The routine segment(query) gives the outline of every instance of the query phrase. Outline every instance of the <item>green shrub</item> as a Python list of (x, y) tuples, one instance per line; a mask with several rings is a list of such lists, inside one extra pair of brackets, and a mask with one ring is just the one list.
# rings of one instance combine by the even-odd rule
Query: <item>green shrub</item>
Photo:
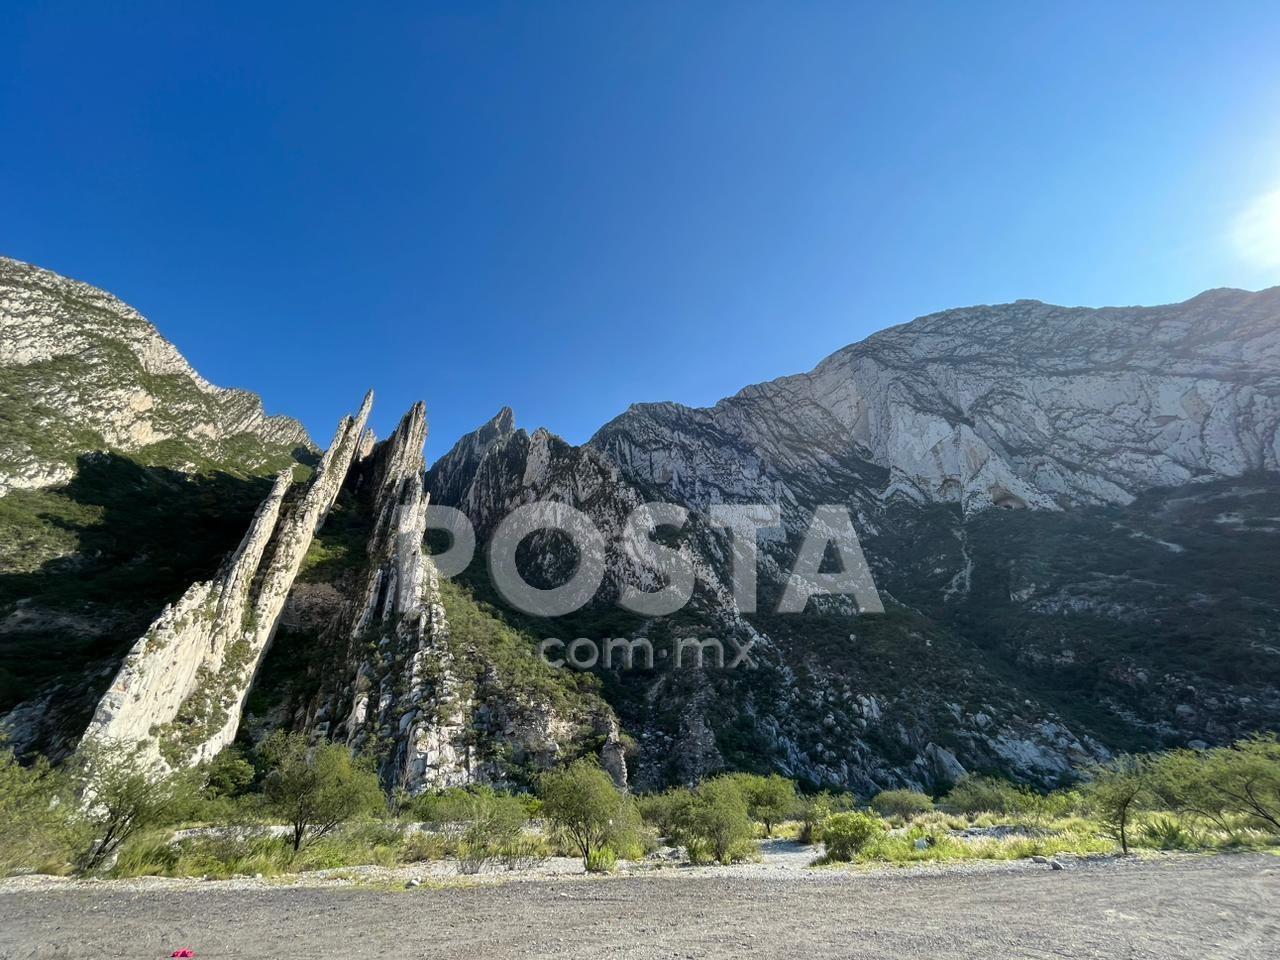
[(173, 876), (206, 876), (224, 878), (239, 875), (273, 875), (298, 866), (288, 839), (271, 835), (263, 828), (245, 829), (218, 829), (205, 834), (174, 841), (170, 829), (155, 830), (139, 836), (122, 847), (111, 872), (116, 878), (150, 875)]
[(311, 746), (303, 734), (277, 732), (262, 742), (258, 750), (268, 769), (263, 782), (268, 808), (292, 827), (292, 847), (296, 853), (307, 843), (327, 835), (341, 824), (361, 816), (377, 815), (385, 809), (385, 798), (375, 773), (364, 764), (356, 762), (345, 746), (327, 743)]
[(677, 844), (681, 843), (679, 832), (682, 824), (688, 823), (690, 810), (696, 802), (692, 791), (682, 787), (676, 787), (660, 793), (637, 797), (636, 802), (637, 808), (645, 822), (656, 830), (659, 836), (666, 838)]
[(1104, 834), (1120, 843), (1122, 852), (1128, 854), (1130, 845), (1129, 826), (1134, 814), (1152, 797), (1152, 765), (1147, 758), (1124, 755), (1091, 768), (1091, 780), (1085, 791), (1095, 817), (1100, 821)]
[(523, 830), (528, 820), (527, 808), (520, 800), (510, 795), (498, 793), (489, 788), (481, 788), (471, 793), (465, 810), (466, 824), (458, 846), (459, 856), (463, 872), (478, 873), (486, 863), (499, 858), (520, 860), (527, 850), (521, 842)]
[(611, 873), (616, 869), (618, 858), (609, 847), (601, 847), (592, 850), (585, 862), (585, 866), (588, 872), (595, 873)]
[(544, 773), (540, 779), (539, 789), (543, 812), (563, 839), (578, 853), (587, 869), (591, 869), (592, 855), (608, 847), (616, 854), (631, 853), (641, 848), (641, 820), (635, 806), (617, 787), (609, 776), (593, 760), (581, 759), (565, 768)]
[(409, 829), (405, 834), (401, 842), (398, 858), (400, 862), (405, 863), (439, 860), (443, 859), (447, 853), (447, 847), (444, 838), (438, 835), (428, 833), (415, 829)]
[(861, 812), (849, 812), (830, 815), (821, 825), (822, 839), (825, 850), (824, 860), (828, 862), (850, 862), (865, 849), (886, 834), (884, 824), (877, 816)]
[(750, 818), (763, 824), (766, 836), (771, 836), (775, 825), (794, 814), (798, 800), (795, 783), (775, 773), (768, 776), (748, 774), (734, 774), (729, 776), (737, 785), (747, 804)]
[(158, 764), (145, 758), (138, 747), (102, 741), (88, 741), (81, 744), (75, 761), (81, 798), (79, 816), (82, 827), (93, 837), (80, 852), (77, 863), (82, 872), (92, 872), (100, 868), (132, 837), (150, 827), (173, 822), (182, 810), (189, 807), (195, 788), (192, 777), (165, 775)]
[(1012, 815), (1018, 814), (1026, 811), (1031, 801), (1031, 792), (1008, 781), (992, 777), (964, 775), (943, 800), (945, 806), (962, 813), (973, 814), (985, 812)]
[(847, 793), (834, 793), (825, 790), (817, 794), (799, 798), (796, 809), (796, 815), (800, 821), (800, 827), (797, 838), (802, 844), (815, 844), (821, 841), (821, 824), (834, 813), (847, 812), (858, 808), (857, 798)]
[(66, 778), (52, 770), (43, 757), (28, 769), (17, 762), (12, 751), (3, 749), (0, 753), (0, 877), (22, 869), (44, 872), (66, 872), (76, 851), (85, 843), (69, 814), (73, 806)]
[(747, 802), (736, 777), (726, 776), (704, 781), (692, 795), (692, 802), (681, 808), (674, 834), (685, 847), (692, 862), (705, 862), (712, 860), (726, 864), (750, 858), (756, 854), (753, 823)]
[(1202, 751), (1175, 750), (1156, 758), (1149, 769), (1148, 785), (1163, 806), (1179, 812), (1196, 814), (1229, 831), (1233, 829), (1235, 819), (1243, 817), (1250, 827), (1280, 835), (1280, 742), (1273, 733), (1241, 740), (1231, 746)]
[(256, 778), (255, 768), (234, 745), (223, 750), (207, 764), (204, 771), (205, 781), (205, 792), (211, 797), (239, 797), (246, 793)]
[(160, 830), (137, 838), (133, 841), (123, 845), (112, 867), (112, 875), (116, 877), (130, 877), (151, 875), (176, 876), (182, 859), (182, 850), (179, 844), (172, 841), (172, 831)]
[(548, 846), (542, 837), (522, 835), (502, 845), (499, 851), (499, 860), (507, 870), (525, 869), (546, 859), (551, 854)]
[(1181, 850), (1194, 849), (1202, 846), (1202, 841), (1192, 834), (1177, 818), (1165, 815), (1154, 817), (1141, 827), (1139, 835), (1141, 846), (1164, 850)]
[(932, 799), (921, 792), (905, 789), (897, 789), (879, 792), (871, 801), (871, 805), (875, 811), (884, 817), (897, 816), (908, 820), (933, 810), (934, 806)]

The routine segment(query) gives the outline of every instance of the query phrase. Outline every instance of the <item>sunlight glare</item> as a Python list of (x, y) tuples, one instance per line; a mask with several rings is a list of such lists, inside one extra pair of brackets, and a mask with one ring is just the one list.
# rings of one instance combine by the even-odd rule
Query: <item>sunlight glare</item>
[(1280, 188), (1258, 197), (1236, 219), (1232, 233), (1233, 240), (1240, 256), (1252, 264), (1266, 268), (1280, 268)]

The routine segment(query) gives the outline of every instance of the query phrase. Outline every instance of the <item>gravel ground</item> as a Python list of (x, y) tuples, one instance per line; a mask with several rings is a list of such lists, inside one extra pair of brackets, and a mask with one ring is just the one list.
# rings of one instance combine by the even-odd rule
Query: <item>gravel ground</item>
[(382, 890), (251, 881), (153, 881), (69, 882), (30, 878), (0, 883), (0, 957), (160, 958), (179, 947), (191, 947), (199, 958), (426, 958), (585, 957), (683, 958), (722, 957), (961, 958), (1038, 957), (1269, 958), (1280, 956), (1280, 858), (1258, 855), (1071, 861), (1060, 871), (1028, 862), (926, 869), (808, 870), (765, 864), (735, 872), (673, 868), (608, 878), (565, 876), (491, 883), (456, 880)]

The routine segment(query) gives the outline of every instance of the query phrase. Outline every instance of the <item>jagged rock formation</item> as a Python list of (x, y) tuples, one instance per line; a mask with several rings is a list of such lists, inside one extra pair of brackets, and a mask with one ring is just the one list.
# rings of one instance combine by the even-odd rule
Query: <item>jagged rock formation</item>
[[(510, 780), (513, 765), (545, 766), (572, 745), (582, 721), (603, 731), (602, 754), (618, 782), (627, 782), (616, 721), (604, 704), (588, 707), (586, 720), (559, 709), (543, 695), (526, 696), (510, 688), (498, 698), (484, 692), (486, 676), (497, 669), (483, 652), (452, 634), (438, 575), (424, 548), (427, 497), (424, 486), (425, 409), (420, 403), (407, 414), (391, 437), (374, 449), (353, 481), (357, 492), (371, 502), (372, 524), (367, 536), (367, 559), (357, 603), (335, 610), (336, 626), (323, 631), (328, 637), (343, 637), (350, 652), (344, 673), (354, 678), (344, 686), (336, 676), (327, 677), (327, 694), (307, 716), (306, 725), (320, 736), (344, 739), (358, 752), (377, 756), (384, 784), (411, 792), (475, 782), (502, 783)], [(506, 750), (506, 762), (493, 761), (493, 754)], [(503, 678), (489, 677), (489, 684), (503, 685)]]
[(278, 471), (293, 460), (295, 452), (315, 450), (303, 426), (291, 418), (265, 416), (259, 397), (244, 391), (218, 388), (203, 380), (177, 351), (135, 310), (99, 289), (8, 258), (0, 257), (0, 422), (0, 497), (11, 489), (50, 487), (73, 478), (78, 457), (93, 451), (119, 451), (141, 460), (190, 472), (213, 462), (221, 469), (253, 474)]
[[(1168, 558), (1188, 538), (1220, 551), (1218, 535), (1166, 521), (1198, 512), (1184, 504), (1220, 501), (1237, 535), (1264, 522), (1276, 491), (1249, 479), (1257, 471), (1276, 471), (1280, 390), (1280, 289), (1256, 294), (1221, 290), (1169, 307), (1083, 311), (1030, 302), (951, 311), (882, 332), (831, 356), (813, 372), (754, 386), (703, 411), (668, 403), (635, 405), (579, 449), (539, 432), (526, 437), (507, 409), (431, 467), (428, 484), (438, 501), (464, 509), (484, 536), (505, 509), (533, 499), (560, 499), (588, 512), (603, 531), (615, 531), (625, 510), (644, 499), (673, 501), (700, 512), (717, 503), (771, 503), (782, 508), (783, 531), (761, 536), (762, 595), (774, 602), (812, 508), (822, 503), (845, 504), (853, 515), (889, 609), (884, 618), (831, 620), (839, 605), (791, 619), (763, 612), (745, 619), (757, 630), (759, 669), (750, 678), (678, 677), (668, 670), (620, 676), (624, 721), (641, 742), (637, 776), (645, 782), (696, 777), (720, 765), (765, 763), (809, 779), (870, 790), (899, 783), (936, 785), (967, 769), (999, 768), (1032, 781), (1055, 782), (1111, 745), (1220, 740), (1280, 718), (1274, 686), (1280, 590), (1247, 572), (1266, 557), (1261, 539), (1213, 556), (1251, 591), (1238, 599), (1199, 588), (1203, 565)], [(713, 588), (671, 629), (722, 637), (740, 617)], [(696, 524), (685, 538), (723, 580), (729, 550)], [(1209, 644), (1253, 668), (1245, 673), (1184, 652)], [(1179, 599), (1198, 590), (1211, 610), (1192, 621), (1177, 615)], [(545, 544), (534, 553), (550, 580), (571, 561)], [(1188, 698), (1213, 701), (1211, 723), (1194, 725)], [(1085, 537), (1094, 572), (1084, 579), (1074, 568), (1082, 548), (1068, 536)], [(611, 554), (611, 583), (627, 582), (638, 574)], [(634, 635), (661, 636), (663, 624), (628, 623)], [(1190, 484), (1204, 488), (1163, 498), (1152, 489)], [(599, 612), (555, 628), (571, 636)]]
[(423, 486), (424, 464), (422, 453), (427, 429), (424, 405), (416, 404), (389, 439), (371, 452), (367, 481), (372, 490), (373, 524), (367, 546), (368, 566), (351, 621), (339, 629), (346, 636), (356, 662), (354, 682), (325, 704), (312, 719), (313, 728), (320, 736), (344, 738), (356, 751), (378, 754), (383, 781), (418, 793), (425, 786), (449, 786), (469, 782), (470, 776), (463, 754), (464, 727), (459, 717), (457, 687), (447, 643), (448, 623), (440, 600), (438, 580), (424, 549), (427, 497)]
[(361, 442), (373, 399), (371, 391), (356, 416), (345, 418), (304, 492), (281, 514), (292, 477), (287, 471), (279, 476), (240, 545), (214, 580), (193, 585), (176, 604), (166, 609), (132, 649), (97, 708), (84, 736), (90, 740), (144, 744), (171, 767), (185, 767), (215, 755), (235, 738), (243, 704), (311, 540), (335, 500)]
[[(1180, 305), (1093, 311), (1022, 302), (950, 311), (883, 332), (835, 353), (812, 372), (750, 387), (706, 410), (651, 403), (631, 408), (578, 448), (543, 430), (525, 434), (508, 408), (433, 464), (423, 483), (424, 410), (417, 406), (381, 444), (358, 422), (345, 423), (310, 487), (269, 481), (307, 441), (293, 422), (264, 417), (253, 397), (207, 386), (145, 321), (106, 294), (11, 261), (0, 261), (0, 420), (0, 486), (8, 489), (0, 531), (0, 707), (20, 749), (64, 754), (97, 706), (90, 735), (148, 741), (173, 764), (190, 763), (229, 742), (284, 727), (340, 739), (377, 758), (385, 784), (415, 791), (457, 783), (528, 783), (543, 768), (588, 752), (639, 787), (696, 779), (724, 767), (769, 770), (866, 793), (896, 785), (938, 787), (967, 771), (1000, 770), (1033, 783), (1061, 783), (1081, 764), (1116, 750), (1223, 740), (1280, 724), (1280, 446), (1280, 292), (1213, 291)], [(587, 512), (608, 541), (606, 579), (594, 603), (567, 618), (537, 619), (507, 608), (478, 558), (460, 579), (442, 580), (421, 545), (427, 497), (471, 516), (482, 548), (505, 513), (522, 504), (553, 499)], [(842, 504), (854, 519), (886, 609), (863, 617), (842, 598), (812, 601), (803, 615), (777, 615), (776, 604), (813, 508)], [(655, 499), (689, 507), (689, 523), (658, 537), (690, 560), (699, 582), (687, 606), (668, 617), (641, 617), (616, 606), (623, 587), (660, 588), (660, 577), (618, 537), (631, 510)], [(711, 505), (759, 502), (779, 506), (782, 528), (761, 534), (759, 610), (739, 610), (728, 587), (731, 550), (725, 533), (705, 521)], [(530, 652), (545, 638), (626, 639), (653, 646), (654, 663), (579, 672), (547, 665)], [(556, 534), (528, 537), (519, 560), (528, 581), (548, 587), (567, 578), (576, 560)], [(751, 646), (751, 668), (675, 669), (672, 644), (690, 637)], [(124, 644), (155, 622), (119, 667)]]

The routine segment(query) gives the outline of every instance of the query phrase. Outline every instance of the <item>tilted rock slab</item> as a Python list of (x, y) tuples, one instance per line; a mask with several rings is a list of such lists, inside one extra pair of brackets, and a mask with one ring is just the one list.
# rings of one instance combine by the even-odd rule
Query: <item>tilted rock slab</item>
[(245, 700), (311, 541), (336, 499), (362, 441), (373, 397), (370, 391), (356, 416), (344, 418), (305, 491), (286, 507), (292, 487), (289, 471), (279, 475), (269, 496), (259, 508), (243, 540), (212, 581), (194, 583), (178, 601), (166, 608), (135, 644), (97, 707), (83, 739), (135, 745), (172, 768), (188, 767), (214, 755), (234, 740)]
[(472, 781), (467, 696), (453, 671), (445, 612), (440, 597), (437, 573), (423, 546), (428, 498), (424, 486), (423, 450), (427, 433), (425, 407), (419, 402), (407, 413), (392, 436), (374, 450), (370, 466), (375, 522), (367, 545), (368, 565), (360, 598), (346, 630), (355, 659), (354, 679), (348, 688), (349, 704), (333, 705), (321, 715), (344, 714), (333, 731), (327, 718), (316, 725), (316, 733), (344, 738), (353, 749), (379, 756), (381, 777), (386, 785), (418, 792), (423, 789), (461, 785)]

